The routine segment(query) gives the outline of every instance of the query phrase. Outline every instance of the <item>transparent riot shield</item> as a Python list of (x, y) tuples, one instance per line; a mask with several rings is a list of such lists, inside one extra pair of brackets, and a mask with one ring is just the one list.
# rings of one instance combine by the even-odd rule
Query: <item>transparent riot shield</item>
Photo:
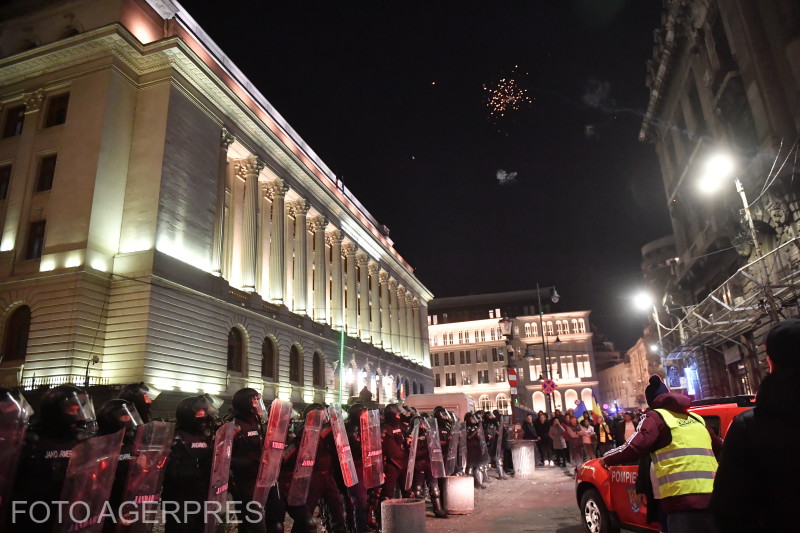
[(465, 472), (467, 463), (467, 430), (465, 422), (461, 427), (461, 432), (459, 442), (459, 447), (458, 472)]
[(434, 478), (441, 478), (445, 476), (445, 471), (444, 462), (442, 454), (441, 443), (439, 438), (438, 421), (434, 418), (422, 418), (423, 427), (426, 429), (431, 473)]
[(383, 460), (380, 421), (380, 414), (378, 410), (366, 410), (361, 413), (360, 421), (363, 471), (363, 481), (365, 488), (369, 489), (383, 485)]
[(324, 410), (311, 410), (306, 415), (303, 432), (288, 496), (288, 505), (292, 506), (305, 505), (316, 456), (321, 427), (324, 421)]
[(345, 486), (350, 487), (358, 483), (358, 477), (345, 427), (340, 404), (335, 404), (327, 408), (328, 414), (333, 432), (337, 452)]
[(0, 474), (0, 526), (0, 531), (4, 531), (6, 518), (10, 512), (7, 506), (11, 493), (29, 419), (33, 411), (28, 403), (22, 395), (13, 393), (9, 391), (0, 392)]
[(103, 508), (109, 497), (114, 479), (124, 434), (124, 429), (113, 434), (95, 437), (85, 440), (72, 449), (66, 475), (61, 494), (61, 500), (69, 502), (70, 513), (65, 513), (54, 529), (55, 533), (77, 532), (100, 533), (103, 528)]
[(416, 458), (416, 454), (419, 437), (420, 418), (415, 418), (411, 435), (411, 441), (408, 461), (404, 489), (409, 491), (413, 483), (414, 473), (414, 469)]
[[(214, 442), (214, 455), (212, 465), (210, 482), (206, 505), (208, 510), (221, 513), (225, 507), (227, 498), (233, 437), (235, 432), (235, 422), (227, 422), (216, 431)], [(222, 522), (222, 516), (205, 514), (205, 533), (214, 533), (219, 522)]]
[(258, 475), (256, 482), (253, 500), (261, 505), (261, 509), (265, 508), (270, 489), (277, 479), (282, 459), (283, 450), (285, 449), (292, 406), (291, 402), (275, 399), (270, 406), (269, 417), (267, 424), (266, 435), (260, 461)]
[(450, 435), (448, 441), (448, 451), (445, 463), (445, 471), (446, 475), (451, 476), (455, 474), (461, 433), (461, 425), (459, 421), (457, 421), (452, 424)]
[(481, 464), (489, 464), (489, 456), (487, 443), (485, 438), (485, 434), (483, 429), (483, 425), (479, 423), (477, 429), (477, 433), (480, 447), (481, 457)]
[(154, 421), (138, 427), (122, 500), (125, 504), (121, 506), (115, 531), (124, 532), (146, 533), (152, 531), (154, 524), (142, 520), (147, 507), (153, 510), (159, 501), (165, 473), (164, 467), (169, 455), (175, 428), (173, 423)]
[(494, 459), (495, 463), (499, 468), (500, 461), (502, 460), (504, 453), (504, 427), (501, 420), (496, 437), (496, 447)]

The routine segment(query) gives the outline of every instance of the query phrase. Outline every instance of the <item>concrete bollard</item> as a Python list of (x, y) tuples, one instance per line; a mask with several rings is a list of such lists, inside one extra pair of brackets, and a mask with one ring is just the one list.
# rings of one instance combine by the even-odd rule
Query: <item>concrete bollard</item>
[(398, 499), (387, 499), (381, 503), (381, 529), (382, 533), (426, 533), (425, 499), (416, 498), (402, 498)]
[(471, 476), (447, 476), (444, 483), (443, 504), (444, 510), (449, 514), (455, 514), (460, 515), (473, 513), (474, 507), (474, 478)]
[(535, 465), (536, 461), (535, 456), (535, 442), (527, 440), (514, 440), (509, 442), (510, 448), (512, 453), (512, 457), (514, 472), (515, 479), (526, 479), (534, 477)]

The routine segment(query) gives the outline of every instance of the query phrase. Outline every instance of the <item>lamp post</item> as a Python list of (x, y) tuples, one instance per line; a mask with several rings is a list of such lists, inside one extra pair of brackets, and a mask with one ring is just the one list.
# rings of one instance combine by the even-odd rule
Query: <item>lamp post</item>
[[(752, 217), (749, 204), (741, 181), (738, 176), (733, 178), (735, 186), (743, 205), (743, 209), (753, 243), (756, 257), (763, 275), (763, 285), (762, 289), (766, 298), (771, 321), (775, 325), (779, 320), (776, 304), (769, 286), (770, 281), (768, 272), (762, 258), (761, 242)], [(699, 181), (700, 189), (707, 193), (712, 193), (719, 189), (721, 183), (732, 178), (736, 169), (736, 163), (732, 156), (723, 152), (719, 152), (712, 155), (706, 160), (703, 173)]]
[[(542, 337), (542, 343), (537, 343), (527, 344), (525, 358), (530, 362), (535, 356), (528, 351), (528, 348), (541, 344), (543, 348), (544, 363), (543, 368), (544, 379), (550, 379), (553, 374), (550, 359), (550, 351), (546, 333), (543, 324), (543, 312), (540, 293), (540, 288), (537, 282), (537, 292), (539, 319), (539, 327)], [(545, 393), (546, 409), (548, 416), (552, 414), (552, 393)], [(556, 303), (561, 299), (554, 286), (551, 289), (551, 302)], [(562, 344), (560, 339), (557, 335), (555, 342), (556, 345)]]
[[(515, 374), (514, 365), (514, 351), (512, 343), (513, 337), (513, 321), (506, 316), (498, 321), (499, 323), (501, 333), (505, 338), (505, 347), (507, 354), (507, 376)], [(513, 425), (514, 422), (514, 414), (513, 407), (517, 402), (517, 395), (514, 391), (517, 386), (510, 387), (511, 419)]]

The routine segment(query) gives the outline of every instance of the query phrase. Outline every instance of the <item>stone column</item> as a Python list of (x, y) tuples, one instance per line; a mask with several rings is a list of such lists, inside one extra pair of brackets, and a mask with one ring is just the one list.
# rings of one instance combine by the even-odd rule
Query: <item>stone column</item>
[(377, 347), (382, 347), (381, 326), (378, 273), (380, 269), (378, 263), (372, 261), (368, 264), (370, 291), (370, 329), (371, 343)]
[(356, 275), (356, 254), (357, 248), (354, 243), (349, 242), (342, 245), (347, 262), (346, 283), (347, 294), (346, 299), (347, 308), (346, 317), (346, 331), (349, 336), (354, 337), (358, 336), (358, 317), (357, 313), (358, 307), (358, 299)]
[(339, 330), (345, 329), (344, 314), (344, 297), (343, 284), (342, 261), (342, 242), (344, 235), (342, 231), (338, 229), (334, 229), (326, 234), (332, 250), (331, 281), (331, 294), (330, 298), (331, 312), (331, 324), (334, 329)]
[(245, 180), (244, 204), (244, 212), (242, 232), (242, 263), (242, 289), (249, 292), (255, 292), (255, 278), (257, 259), (257, 222), (256, 218), (258, 207), (258, 176), (265, 165), (258, 157), (253, 157), (238, 161), (236, 171)]
[(411, 292), (407, 291), (405, 295), (406, 328), (406, 333), (408, 341), (406, 351), (407, 354), (412, 361), (416, 361), (415, 352), (415, 343), (413, 319), (413, 311), (412, 306), (413, 296)]
[(420, 302), (418, 298), (413, 298), (412, 303), (413, 329), (413, 341), (414, 347), (413, 351), (414, 359), (417, 363), (421, 363), (423, 358), (422, 355), (422, 346), (421, 325), (419, 307), (420, 309)]
[(393, 351), (390, 307), (389, 278), (388, 271), (382, 270), (379, 272), (380, 294), (380, 315), (382, 346), (385, 351)]
[(400, 325), (400, 306), (398, 296), (399, 293), (397, 281), (393, 278), (389, 278), (388, 285), (389, 288), (387, 297), (389, 301), (391, 332), (391, 344), (393, 353), (397, 354), (401, 354)]
[(321, 323), (328, 323), (327, 301), (328, 284), (327, 267), (326, 240), (325, 228), (328, 222), (324, 216), (320, 216), (309, 221), (310, 226), (314, 233), (314, 280), (313, 303), (313, 311), (311, 315), (314, 320)]
[(271, 233), (269, 268), (269, 299), (274, 303), (283, 304), (286, 281), (285, 258), (286, 219), (285, 210), (285, 196), (289, 188), (282, 179), (276, 179), (268, 185), (272, 194), (273, 214)]
[(430, 368), (430, 348), (428, 330), (428, 307), (421, 302), (420, 309), (419, 308), (420, 316), (421, 335), (422, 343), (422, 363)]
[(219, 276), (223, 276), (222, 263), (224, 239), (223, 231), (225, 222), (224, 218), (228, 163), (227, 160), (227, 153), (230, 146), (235, 139), (223, 126), (221, 133), (218, 168), (215, 213), (214, 236), (214, 241), (212, 253), (212, 274)]
[(369, 262), (369, 257), (366, 253), (360, 252), (356, 258), (359, 268), (359, 314), (358, 318), (360, 337), (362, 341), (370, 342), (370, 326), (369, 303), (369, 288), (368, 271), (367, 266)]
[(409, 336), (407, 324), (406, 305), (406, 287), (399, 285), (396, 292), (398, 304), (397, 312), (399, 324), (399, 330), (400, 348), (398, 353), (406, 358), (408, 354), (408, 344)]
[(295, 233), (293, 283), (293, 302), (292, 309), (295, 313), (303, 315), (307, 314), (307, 261), (306, 257), (307, 243), (307, 215), (310, 205), (304, 198), (292, 203), (290, 207), (291, 213), (295, 219)]

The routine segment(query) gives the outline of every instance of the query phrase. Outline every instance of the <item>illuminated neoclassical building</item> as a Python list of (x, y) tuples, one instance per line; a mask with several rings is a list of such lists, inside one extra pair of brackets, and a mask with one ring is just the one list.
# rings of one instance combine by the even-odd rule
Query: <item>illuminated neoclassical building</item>
[(340, 376), (345, 398), (368, 386), (382, 404), (414, 389), (433, 390), (427, 342), (427, 302), (433, 297), (392, 245), (387, 229), (374, 219), (179, 4), (170, 0), (59, 0), (11, 3), (0, 15), (4, 21), (0, 39), (0, 310), (2, 317), (0, 384), (30, 386), (66, 381), (111, 384), (143, 380), (165, 390), (226, 396), (245, 385), (297, 402), (338, 400)]

